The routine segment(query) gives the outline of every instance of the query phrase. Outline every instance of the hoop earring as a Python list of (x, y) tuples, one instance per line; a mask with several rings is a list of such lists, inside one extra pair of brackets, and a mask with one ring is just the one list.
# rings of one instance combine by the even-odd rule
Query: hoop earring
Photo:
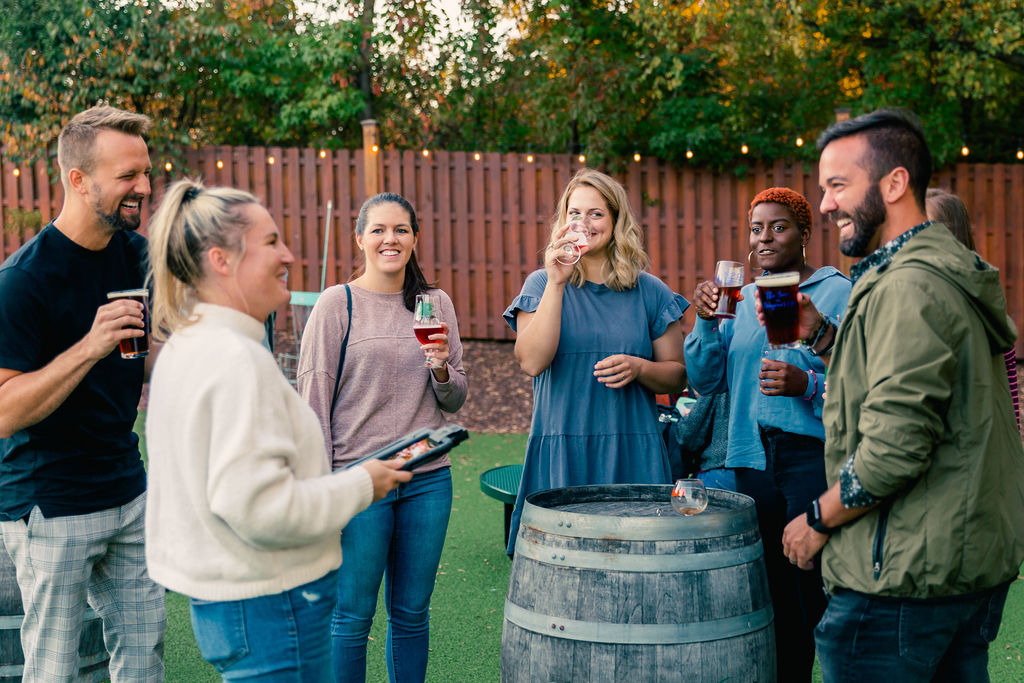
[(747, 260), (749, 268), (750, 268), (751, 272), (755, 272), (756, 268), (752, 261), (752, 257), (754, 256), (754, 250), (751, 250), (748, 254)]

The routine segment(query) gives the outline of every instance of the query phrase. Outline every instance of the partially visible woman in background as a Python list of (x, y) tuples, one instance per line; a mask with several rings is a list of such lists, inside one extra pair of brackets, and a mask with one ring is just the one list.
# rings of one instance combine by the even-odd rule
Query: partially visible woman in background
[[(804, 347), (770, 350), (765, 329), (759, 322), (755, 310), (756, 283), (744, 285), (734, 319), (720, 320), (713, 315), (721, 292), (713, 280), (699, 283), (693, 297), (698, 320), (685, 342), (685, 356), (692, 386), (700, 393), (720, 392), (728, 388), (730, 405), (726, 468), (734, 468), (737, 491), (755, 499), (774, 611), (779, 681), (810, 681), (815, 654), (813, 632), (827, 605), (819, 566), (808, 572), (791, 565), (783, 553), (782, 536), (786, 523), (800, 514), (827, 488), (824, 459), (824, 428), (821, 418), (825, 372), (824, 363)], [(806, 260), (805, 247), (812, 237), (812, 211), (804, 196), (789, 188), (768, 188), (755, 196), (748, 211), (750, 255), (754, 275), (799, 272), (799, 290), (813, 299), (816, 308), (834, 320), (845, 312), (851, 287), (850, 280), (832, 266), (814, 267)]]
[(229, 188), (209, 188), (187, 179), (170, 185), (149, 227), (153, 287), (152, 328), (157, 339), (168, 337), (151, 378), (146, 425), (149, 479), (146, 518), (146, 554), (150, 574), (159, 584), (190, 597), (193, 629), (201, 653), (227, 680), (328, 681), (333, 677), (328, 626), (342, 557), (336, 537), (351, 517), (411, 475), (396, 470), (398, 463), (375, 462), (332, 475), (324, 456), (323, 435), (316, 415), (291, 387), (263, 343), (267, 315), (290, 300), (285, 277), (293, 259), (269, 213), (252, 194)]
[[(582, 169), (570, 180), (558, 203), (547, 248), (544, 253), (544, 268), (529, 274), (520, 293), (503, 314), (516, 334), (515, 355), (522, 369), (534, 379), (534, 409), (522, 478), (513, 514), (507, 551), (512, 555), (525, 497), (536, 490), (574, 485), (628, 483), (666, 484), (671, 478), (662, 426), (657, 420), (655, 394), (681, 392), (686, 384), (680, 319), (689, 303), (644, 269), (650, 264), (642, 245), (641, 230), (630, 209), (625, 189), (615, 179), (592, 169)], [(575, 240), (569, 225), (580, 220), (587, 228), (582, 257), (574, 265), (559, 262), (564, 246)]]
[[(975, 242), (967, 208), (964, 203), (958, 196), (936, 188), (928, 188), (926, 195), (926, 211), (928, 219), (944, 223), (958, 240), (971, 250), (976, 251)], [(1020, 409), (1020, 401), (1015, 348), (1011, 347), (1005, 354), (1005, 358), (1008, 380), (1019, 431), (1024, 439), (1024, 426), (1021, 422)]]
[[(307, 323), (300, 348), (297, 387), (319, 417), (331, 462), (337, 470), (414, 430), (444, 426), (443, 411), (454, 414), (465, 402), (467, 387), (455, 309), (447, 294), (429, 285), (418, 264), (414, 251), (421, 235), (414, 207), (401, 195), (386, 193), (370, 197), (359, 210), (354, 235), (365, 262), (350, 284), (330, 287), (320, 296)], [(429, 607), (452, 505), (452, 483), (448, 456), (417, 469), (414, 478), (351, 520), (340, 539), (345, 561), (339, 574), (337, 607), (331, 622), (337, 680), (347, 683), (366, 680), (366, 650), (381, 581), (385, 578), (385, 605), (388, 615), (386, 661), (390, 681), (419, 682), (425, 680), (429, 647)], [(420, 343), (414, 333), (414, 309), (418, 293), (437, 296), (442, 332), (431, 335), (427, 344)]]

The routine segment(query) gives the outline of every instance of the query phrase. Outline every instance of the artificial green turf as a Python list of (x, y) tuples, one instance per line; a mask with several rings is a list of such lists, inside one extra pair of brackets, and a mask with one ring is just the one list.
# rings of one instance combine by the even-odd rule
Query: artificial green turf
[[(504, 601), (511, 564), (505, 555), (503, 541), (503, 505), (480, 492), (479, 475), (489, 468), (523, 461), (526, 435), (475, 434), (452, 452), (454, 493), (453, 510), (431, 606), (431, 649), (426, 680), (446, 683), (498, 681), (500, 670), (500, 644)], [(192, 634), (186, 598), (168, 593), (168, 628), (165, 646), (166, 680), (194, 683), (220, 680), (215, 671), (201, 659)], [(1011, 588), (999, 635), (990, 647), (989, 670), (993, 683), (1024, 681), (1024, 580), (1018, 579)], [(367, 681), (387, 681), (384, 653), (386, 620), (380, 598), (368, 648)], [(137, 428), (141, 435), (141, 417)]]

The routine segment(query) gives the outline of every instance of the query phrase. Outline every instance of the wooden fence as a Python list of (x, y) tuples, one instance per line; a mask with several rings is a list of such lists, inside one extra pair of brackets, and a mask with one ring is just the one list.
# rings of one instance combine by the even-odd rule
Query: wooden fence
[[(463, 338), (508, 339), (513, 337), (499, 315), (519, 291), (525, 276), (540, 265), (540, 251), (548, 239), (550, 215), (563, 187), (581, 164), (569, 155), (480, 154), (438, 151), (429, 153), (381, 150), (382, 188), (405, 195), (416, 206), (422, 231), (418, 254), (425, 273), (454, 298)], [(318, 290), (323, 266), (328, 286), (348, 279), (357, 265), (352, 230), (365, 188), (364, 151), (281, 148), (209, 147), (186, 154), (186, 168), (164, 169), (165, 160), (154, 158), (154, 199), (159, 197), (166, 182), (187, 173), (204, 177), (207, 183), (246, 188), (264, 200), (297, 258), (291, 274), (294, 289)], [(746, 210), (752, 196), (764, 187), (784, 185), (805, 193), (816, 210), (819, 196), (816, 164), (779, 162), (769, 166), (756, 166), (743, 177), (695, 167), (677, 167), (652, 159), (642, 159), (620, 175), (645, 233), (653, 273), (689, 299), (698, 281), (709, 277), (716, 259), (745, 260), (748, 249)], [(1002, 165), (959, 164), (936, 173), (933, 184), (961, 195), (971, 210), (978, 251), (1001, 271), (1012, 318), (1024, 332), (1024, 164)], [(53, 162), (17, 167), (0, 156), (0, 201), (4, 229), (0, 246), (0, 259), (12, 253), (55, 215), (63, 198)], [(849, 263), (838, 255), (836, 230), (815, 213), (814, 232), (807, 253), (812, 265)], [(326, 262), (322, 264), (327, 201), (333, 204)]]

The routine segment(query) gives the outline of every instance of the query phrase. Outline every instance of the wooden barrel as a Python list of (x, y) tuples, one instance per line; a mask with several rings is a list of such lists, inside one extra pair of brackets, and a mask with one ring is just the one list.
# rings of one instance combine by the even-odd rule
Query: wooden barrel
[[(23, 606), (16, 578), (15, 569), (0, 535), (0, 683), (17, 683), (21, 681), (24, 661), (20, 638), (20, 630), (23, 619)], [(81, 683), (94, 683), (109, 679), (108, 667), (109, 656), (104, 645), (101, 620), (91, 608), (86, 608), (85, 622), (79, 646), (79, 677), (75, 680)]]
[(761, 543), (753, 500), (745, 495), (709, 488), (709, 507), (701, 514), (686, 518), (671, 509), (669, 485), (607, 485), (553, 489), (528, 496), (523, 510), (505, 607), (501, 654), (501, 680), (506, 682), (633, 681), (731, 681), (746, 683), (775, 681), (776, 667), (773, 615)]

